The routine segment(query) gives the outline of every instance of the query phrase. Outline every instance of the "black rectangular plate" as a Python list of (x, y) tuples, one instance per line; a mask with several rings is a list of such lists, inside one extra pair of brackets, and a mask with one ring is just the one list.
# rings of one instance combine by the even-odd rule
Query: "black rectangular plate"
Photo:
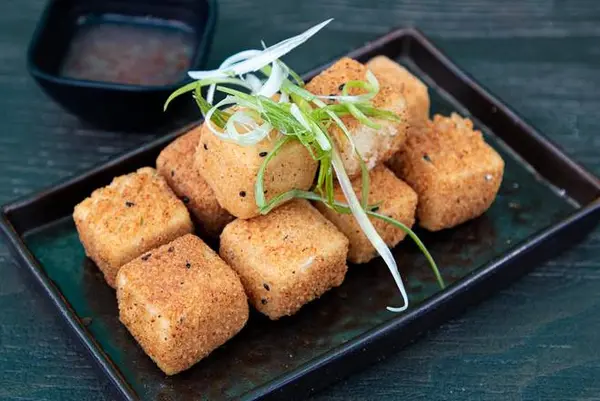
[[(363, 266), (352, 266), (343, 285), (302, 309), (297, 315), (274, 322), (252, 313), (249, 324), (239, 335), (188, 371), (173, 377), (165, 377), (144, 354), (118, 320), (114, 291), (107, 286), (93, 264), (85, 258), (70, 216), (74, 206), (98, 187), (106, 185), (114, 177), (154, 163), (160, 150), (189, 127), (164, 137), (34, 196), (2, 208), (1, 229), (21, 266), (30, 270), (66, 321), (125, 399), (163, 400), (244, 398), (299, 399), (320, 388), (403, 347), (424, 331), (436, 326), (520, 276), (537, 264), (582, 239), (600, 220), (600, 184), (597, 178), (587, 172), (460, 70), (415, 29), (399, 29), (350, 53), (350, 57), (365, 61), (376, 55), (384, 54), (403, 63), (429, 85), (433, 112), (447, 113), (456, 111), (471, 118), (506, 161), (505, 177), (498, 199), (484, 216), (453, 229), (433, 234), (419, 232), (441, 267), (449, 286), (443, 291), (438, 289), (425, 261), (414, 246), (406, 241), (393, 250), (407, 279), (412, 307), (404, 314), (393, 314), (386, 311), (384, 306), (400, 304), (394, 285), (380, 259)], [(91, 318), (91, 324), (81, 324), (84, 317)], [(325, 66), (305, 75), (313, 76)]]

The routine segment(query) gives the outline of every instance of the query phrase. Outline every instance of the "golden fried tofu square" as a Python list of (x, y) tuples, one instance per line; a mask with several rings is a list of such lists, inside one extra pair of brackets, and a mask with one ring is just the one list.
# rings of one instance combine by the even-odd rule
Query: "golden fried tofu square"
[(201, 126), (198, 126), (175, 140), (162, 151), (156, 161), (157, 170), (166, 181), (177, 196), (185, 203), (195, 222), (197, 231), (211, 237), (218, 237), (226, 224), (233, 220), (233, 216), (220, 206), (214, 192), (199, 172), (194, 162), (196, 149), (200, 141)]
[[(401, 147), (405, 140), (408, 123), (407, 104), (401, 91), (381, 79), (379, 93), (372, 100), (373, 106), (396, 113), (400, 117), (400, 122), (373, 118), (372, 121), (380, 125), (381, 129), (375, 129), (362, 124), (352, 116), (345, 116), (341, 118), (348, 130), (356, 149), (370, 170), (378, 164), (386, 161)], [(315, 77), (306, 85), (306, 89), (315, 94), (325, 96), (342, 94), (343, 85), (349, 81), (354, 80), (367, 81), (367, 67), (352, 59), (344, 57)], [(329, 132), (335, 141), (341, 155), (347, 173), (352, 178), (360, 175), (361, 171), (360, 160), (351, 144), (337, 124), (331, 124)], [(356, 88), (349, 89), (349, 95), (358, 95), (366, 91)]]
[[(411, 228), (414, 223), (417, 204), (417, 196), (410, 186), (395, 176), (393, 172), (381, 164), (369, 172), (370, 182), (368, 200), (368, 205), (377, 205), (376, 212), (392, 218)], [(317, 201), (316, 206), (318, 210), (338, 228), (349, 240), (348, 262), (357, 263), (365, 263), (379, 255), (363, 232), (353, 215), (339, 213)], [(380, 219), (369, 217), (378, 233), (389, 247), (395, 247), (406, 235), (404, 231)], [(343, 203), (348, 203), (338, 183), (334, 189), (335, 199)], [(362, 184), (360, 177), (353, 180), (352, 184), (357, 196), (361, 197)]]
[(172, 375), (187, 369), (205, 357), (240, 331), (248, 320), (248, 302), (239, 278), (227, 264), (199, 238), (188, 234), (140, 256), (121, 268), (117, 277), (117, 294), (120, 319), (143, 349), (165, 374)]
[(430, 101), (427, 86), (404, 67), (385, 56), (376, 56), (366, 64), (367, 68), (371, 70), (375, 75), (379, 79), (391, 86), (398, 89), (403, 95), (407, 104), (408, 122), (411, 127), (424, 125), (429, 119)]
[[(257, 144), (252, 146), (242, 146), (235, 143), (223, 140), (210, 131), (204, 123), (199, 146), (196, 152), (196, 166), (214, 192), (219, 204), (230, 213), (239, 218), (246, 219), (260, 215), (255, 198), (255, 184), (259, 170), (266, 157), (280, 138), (280, 134), (274, 133)], [(307, 190), (312, 186), (318, 165), (317, 161), (313, 159), (308, 150), (298, 140), (291, 140), (281, 147), (277, 153), (269, 162), (264, 175), (264, 189), (266, 198), (269, 199), (293, 189)]]
[(479, 216), (489, 208), (495, 199), (503, 177), (504, 161), (496, 151), (485, 142), (480, 131), (474, 130), (472, 121), (453, 113), (449, 118), (437, 114), (431, 123), (419, 131), (411, 132), (406, 145), (389, 163), (390, 168), (417, 192), (419, 200), (417, 211), (417, 217), (421, 226), (431, 231), (435, 231), (452, 227)]
[(258, 311), (275, 320), (283, 316), (294, 314), (305, 304), (317, 298), (333, 287), (339, 286), (343, 282), (347, 269), (346, 260), (348, 248), (348, 239), (305, 200), (294, 200), (274, 210), (268, 214), (247, 220), (238, 219), (226, 226), (221, 236), (220, 255), (239, 275), (250, 301)]
[(75, 207), (73, 216), (79, 235), (87, 256), (92, 259), (103, 273), (108, 284), (115, 288), (115, 279), (118, 271), (121, 266), (147, 251), (193, 231), (193, 226), (188, 212), (184, 204), (175, 195), (164, 180), (154, 169), (146, 167), (129, 174), (115, 178), (110, 185), (96, 190), (87, 198)]

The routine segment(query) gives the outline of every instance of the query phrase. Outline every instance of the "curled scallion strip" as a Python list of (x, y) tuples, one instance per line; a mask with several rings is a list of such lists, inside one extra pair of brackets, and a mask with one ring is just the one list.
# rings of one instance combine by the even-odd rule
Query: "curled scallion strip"
[(276, 143), (271, 151), (267, 155), (265, 159), (261, 165), (257, 174), (257, 178), (255, 184), (255, 200), (257, 205), (266, 205), (267, 203), (265, 195), (264, 186), (264, 175), (266, 171), (267, 166), (271, 159), (275, 157), (278, 151), (292, 138), (288, 136), (282, 136)]

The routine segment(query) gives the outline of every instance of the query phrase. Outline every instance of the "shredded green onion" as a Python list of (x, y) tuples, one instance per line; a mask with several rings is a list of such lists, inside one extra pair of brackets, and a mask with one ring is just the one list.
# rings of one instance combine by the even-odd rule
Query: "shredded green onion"
[[(402, 230), (414, 241), (426, 258), (440, 286), (444, 289), (445, 283), (433, 258), (417, 235), (408, 227), (395, 219), (376, 212), (378, 205), (368, 205), (369, 185), (369, 172), (365, 162), (355, 147), (350, 133), (341, 118), (345, 116), (352, 116), (362, 124), (374, 129), (380, 129), (381, 125), (373, 120), (400, 121), (400, 117), (394, 112), (374, 107), (370, 101), (379, 93), (379, 84), (370, 70), (365, 81), (349, 81), (343, 86), (341, 96), (317, 96), (306, 90), (302, 79), (286, 65), (277, 59), (273, 64), (262, 67), (259, 71), (268, 78), (271, 74), (274, 66), (279, 78), (281, 96), (280, 101), (256, 94), (250, 94), (222, 85), (235, 85), (253, 91), (263, 82), (253, 76), (253, 85), (243, 79), (230, 77), (202, 79), (183, 86), (171, 94), (165, 104), (165, 110), (173, 99), (183, 94), (191, 92), (202, 114), (209, 117), (211, 123), (223, 130), (223, 134), (212, 129), (218, 136), (245, 146), (254, 144), (263, 139), (265, 132), (258, 131), (246, 138), (235, 129), (236, 124), (251, 128), (261, 123), (263, 127), (270, 127), (281, 135), (260, 166), (255, 184), (255, 201), (261, 214), (266, 214), (283, 203), (295, 198), (300, 198), (324, 203), (338, 213), (354, 214), (359, 224), (372, 235), (366, 234), (376, 248), (381, 252), (382, 241), (367, 217), (380, 219)], [(264, 178), (268, 164), (274, 158), (284, 145), (293, 140), (299, 141), (319, 164), (316, 183), (311, 191), (293, 190), (278, 194), (267, 201), (264, 189)], [(350, 183), (333, 140), (328, 133), (328, 126), (338, 126), (351, 146), (361, 165), (361, 189), (359, 204), (352, 188), (352, 195), (348, 197)], [(208, 85), (226, 95), (226, 100), (219, 105), (234, 105), (239, 110), (233, 113), (218, 109), (219, 104), (214, 106), (202, 96), (202, 88)], [(406, 303), (403, 308), (387, 308), (394, 311), (406, 310), (408, 300), (394, 261), (393, 267), (388, 263), (392, 258), (388, 248), (384, 247), (386, 261), (402, 293)], [(334, 199), (334, 173), (338, 176), (347, 197), (350, 201), (349, 205)], [(349, 95), (349, 89), (361, 89), (367, 93), (354, 96)], [(323, 97), (338, 102), (333, 104), (324, 103)], [(282, 68), (285, 75), (281, 76)]]
[(268, 163), (275, 157), (277, 153), (292, 137), (288, 136), (284, 136), (278, 140), (271, 151), (268, 153), (260, 167), (258, 172), (257, 177), (255, 184), (255, 199), (257, 205), (264, 205), (267, 203), (264, 191), (264, 176)]
[[(204, 117), (208, 114), (212, 107), (205, 98), (201, 94), (201, 85), (196, 85), (193, 97), (197, 104), (201, 112)], [(216, 109), (211, 120), (215, 125), (222, 129), (226, 126), (227, 121), (231, 114), (218, 109)]]

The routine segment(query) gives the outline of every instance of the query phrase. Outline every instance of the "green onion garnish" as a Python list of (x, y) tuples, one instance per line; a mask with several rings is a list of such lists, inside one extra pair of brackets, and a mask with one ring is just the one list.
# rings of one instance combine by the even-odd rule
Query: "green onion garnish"
[[(382, 126), (374, 120), (400, 121), (400, 117), (393, 112), (374, 107), (370, 101), (379, 93), (379, 84), (373, 73), (367, 72), (366, 81), (350, 81), (345, 83), (340, 96), (318, 96), (306, 90), (302, 79), (278, 58), (303, 43), (327, 24), (328, 20), (295, 37), (283, 41), (265, 50), (247, 50), (233, 55), (223, 62), (219, 70), (190, 72), (191, 78), (200, 79), (178, 89), (166, 100), (165, 109), (173, 99), (191, 91), (198, 106), (205, 118), (207, 127), (223, 140), (231, 141), (243, 146), (252, 146), (266, 138), (272, 130), (281, 136), (264, 159), (259, 169), (255, 184), (255, 201), (261, 214), (266, 214), (283, 203), (295, 198), (322, 202), (339, 213), (353, 214), (364, 233), (385, 261), (396, 283), (404, 301), (403, 306), (398, 308), (387, 307), (389, 311), (399, 312), (408, 309), (408, 297), (394, 258), (389, 249), (375, 229), (369, 217), (380, 219), (404, 231), (417, 245), (427, 259), (440, 286), (444, 288), (445, 284), (434, 260), (418, 236), (407, 226), (392, 218), (376, 212), (378, 205), (368, 205), (369, 183), (369, 173), (366, 164), (354, 145), (352, 136), (340, 118), (350, 115), (364, 125), (377, 130)], [(267, 201), (264, 192), (264, 176), (269, 163), (283, 146), (290, 141), (299, 141), (319, 163), (316, 183), (311, 191), (291, 190), (273, 197)], [(335, 141), (330, 137), (327, 129), (333, 125), (339, 128), (358, 158), (361, 168), (361, 200), (357, 197), (344, 167)], [(347, 203), (338, 202), (334, 198), (334, 173), (346, 198)], [(215, 105), (211, 105), (215, 89), (227, 96)], [(234, 85), (252, 91), (248, 93), (222, 85)], [(203, 86), (209, 86), (208, 99), (202, 97)], [(360, 89), (364, 94), (349, 95), (350, 89)], [(259, 79), (253, 72), (260, 72), (265, 78)], [(231, 106), (227, 111), (220, 110), (221, 106)], [(324, 100), (338, 102), (334, 104), (327, 104)], [(271, 98), (277, 93), (279, 100)], [(239, 126), (243, 128), (244, 133), (237, 130)]]

